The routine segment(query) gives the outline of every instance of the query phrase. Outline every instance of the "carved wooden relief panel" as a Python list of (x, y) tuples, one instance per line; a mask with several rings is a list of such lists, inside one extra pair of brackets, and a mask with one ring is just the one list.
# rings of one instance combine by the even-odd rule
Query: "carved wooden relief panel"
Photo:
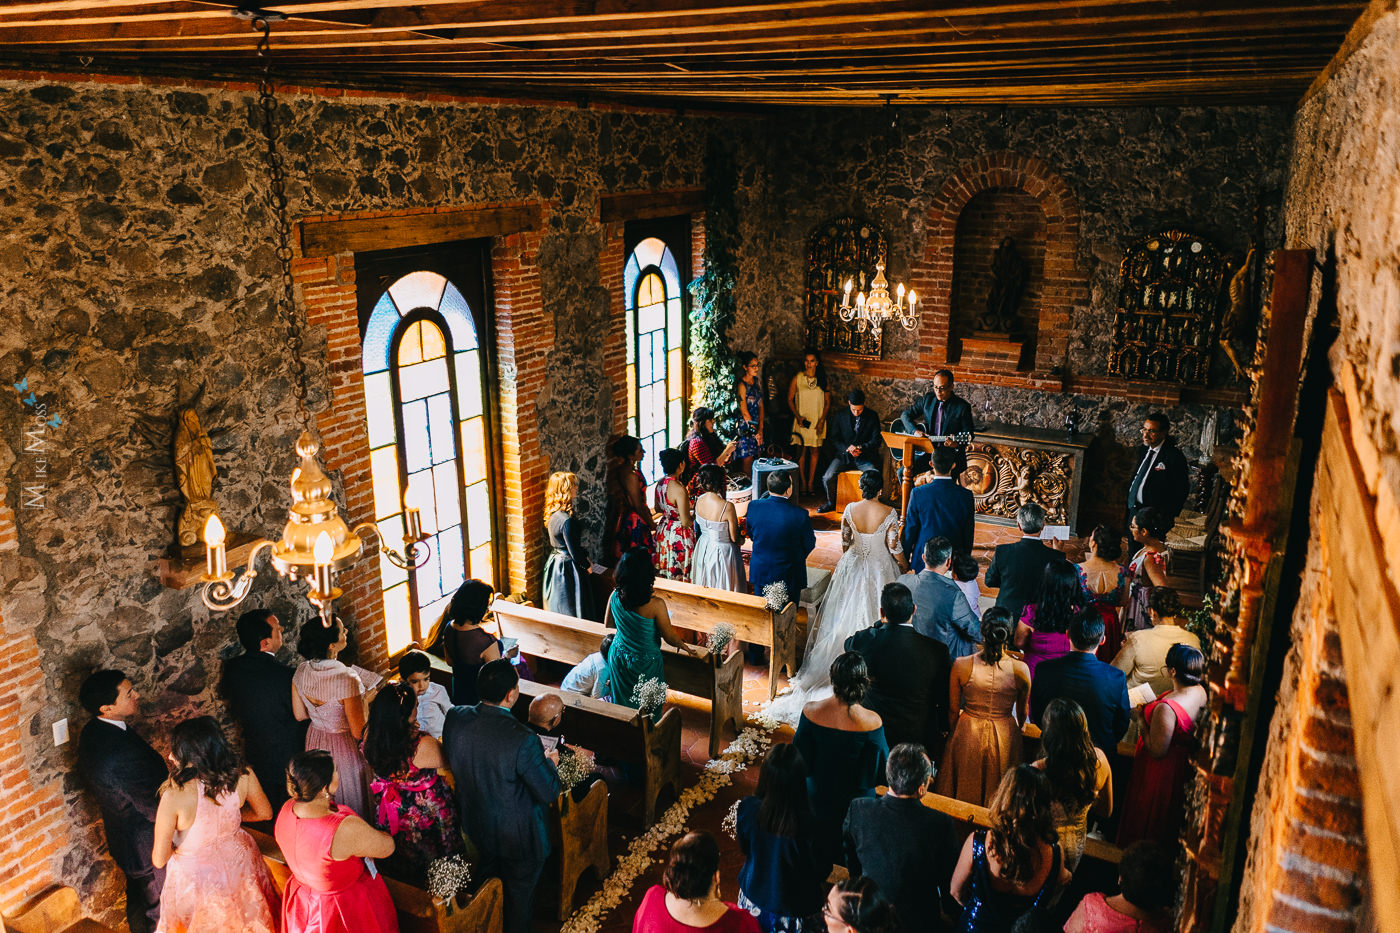
[(967, 446), (967, 468), (960, 478), (961, 484), (974, 493), (976, 512), (980, 515), (1014, 522), (1016, 510), (1023, 504), (1034, 500), (1047, 511), (1047, 525), (1072, 525), (1077, 506), (1075, 480), (1077, 451), (1025, 447), (1010, 443), (989, 443), (978, 441)]
[(807, 256), (806, 297), (807, 342), (810, 347), (879, 360), (881, 354), (883, 327), (875, 327), (858, 333), (853, 323), (842, 322), (838, 313), (846, 281), (853, 278), (859, 290), (874, 277), (876, 261), (885, 257), (886, 243), (883, 232), (877, 225), (855, 217), (839, 217), (824, 222), (809, 236)]
[(1114, 318), (1114, 345), (1109, 361), (1109, 373), (1123, 377), (1195, 385), (1207, 383), (1211, 353), (1219, 323), (1219, 310), (1228, 267), (1222, 253), (1205, 239), (1183, 231), (1173, 230), (1148, 236), (1129, 248), (1122, 262), (1119, 302)]

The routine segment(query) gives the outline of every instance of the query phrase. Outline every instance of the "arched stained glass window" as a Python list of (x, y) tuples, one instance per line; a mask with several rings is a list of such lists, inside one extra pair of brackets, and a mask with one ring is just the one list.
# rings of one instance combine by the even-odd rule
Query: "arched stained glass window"
[(644, 450), (643, 471), (654, 482), (660, 475), (658, 452), (681, 442), (684, 436), (684, 321), (680, 279), (675, 258), (661, 238), (649, 237), (639, 242), (629, 257), (624, 270), (627, 342), (628, 433), (640, 438)]
[(401, 570), (380, 556), (388, 651), (391, 655), (424, 635), (464, 579), (471, 576), (494, 584), (493, 537), (493, 502), (488, 490), (488, 426), (483, 401), (483, 368), (474, 317), (463, 295), (450, 281), (435, 272), (419, 271), (400, 277), (379, 297), (365, 329), (363, 369), (375, 519), (390, 542), (403, 535), (403, 506), (420, 508), (431, 554), (425, 565), (413, 571)]

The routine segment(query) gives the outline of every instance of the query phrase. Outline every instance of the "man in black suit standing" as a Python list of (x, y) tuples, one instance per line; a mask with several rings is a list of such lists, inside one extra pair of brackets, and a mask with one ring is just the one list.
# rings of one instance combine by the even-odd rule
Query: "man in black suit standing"
[(276, 660), (276, 654), (284, 644), (280, 621), (271, 610), (258, 609), (244, 613), (236, 624), (236, 631), (245, 653), (225, 661), (222, 685), (230, 710), (241, 725), (244, 739), (245, 758), (259, 780), (276, 814), (287, 799), (285, 769), (291, 757), (305, 749), (305, 737), (308, 723), (296, 720), (291, 701), (293, 669)]
[(1157, 509), (1170, 527), (1182, 509), (1189, 493), (1191, 483), (1189, 467), (1184, 456), (1170, 436), (1170, 420), (1165, 414), (1156, 411), (1144, 419), (1142, 432), (1143, 444), (1136, 450), (1136, 468), (1128, 489), (1127, 508), (1128, 517), (1144, 506), (1151, 506)]
[[(901, 414), (900, 423), (904, 432), (920, 436), (946, 436), (964, 433), (975, 434), (971, 405), (964, 399), (954, 393), (954, 378), (951, 370), (943, 369), (935, 373), (932, 382), (932, 391), (923, 396)], [(966, 467), (966, 445), (949, 441), (945, 443), (957, 453), (957, 459), (951, 475), (955, 481)], [(927, 453), (915, 452), (914, 473), (927, 472), (929, 460)]]
[(80, 736), (77, 757), (78, 770), (99, 805), (111, 856), (126, 877), (127, 919), (132, 933), (149, 933), (159, 922), (160, 897), (165, 872), (152, 864), (154, 828), (160, 788), (169, 775), (164, 759), (130, 728), (130, 720), (139, 714), (139, 694), (123, 672), (111, 669), (94, 672), (79, 688), (79, 703), (95, 716), (84, 728)]
[(944, 644), (919, 633), (909, 624), (914, 612), (914, 599), (910, 590), (900, 583), (891, 581), (883, 588), (880, 601), (881, 623), (857, 632), (846, 640), (844, 650), (858, 653), (864, 658), (872, 682), (863, 704), (880, 715), (889, 744), (914, 743), (921, 745), (935, 757), (939, 757), (947, 724), (948, 684), (951, 666), (948, 649)]
[(1016, 520), (1023, 536), (1018, 542), (997, 546), (985, 577), (986, 585), (999, 589), (995, 605), (1009, 609), (1014, 619), (1019, 619), (1026, 605), (1035, 599), (1042, 581), (1045, 566), (1053, 561), (1066, 559), (1062, 553), (1044, 544), (1039, 537), (1044, 526), (1046, 517), (1044, 509), (1033, 501), (1020, 506), (1016, 514)]
[(479, 702), (476, 706), (455, 706), (446, 714), (442, 742), (455, 781), (459, 812), (465, 816), (467, 833), (481, 851), (480, 877), (500, 876), (504, 886), (505, 933), (527, 933), (531, 929), (534, 892), (550, 848), (546, 815), (562, 791), (557, 771), (558, 751), (545, 752), (537, 734), (513, 716), (512, 709), (520, 695), (519, 680), (508, 658), (486, 662), (477, 675)]
[(920, 803), (932, 779), (932, 766), (925, 750), (914, 744), (902, 744), (892, 748), (887, 760), (886, 773), (889, 791), (882, 797), (855, 798), (851, 803), (844, 822), (846, 865), (853, 878), (863, 874), (875, 880), (880, 892), (893, 903), (903, 933), (932, 933), (943, 930), (940, 903), (960, 851), (951, 818)]
[(910, 495), (902, 533), (903, 551), (913, 572), (923, 570), (922, 552), (927, 541), (936, 537), (946, 537), (962, 553), (970, 553), (974, 542), (975, 502), (972, 491), (961, 486), (951, 477), (958, 457), (953, 448), (936, 447), (931, 458), (932, 480), (914, 489)]
[(846, 408), (833, 412), (829, 418), (827, 439), (835, 449), (833, 457), (822, 477), (827, 502), (818, 510), (826, 513), (835, 510), (837, 478), (841, 472), (855, 469), (880, 471), (882, 467), (879, 457), (882, 440), (881, 424), (877, 413), (865, 406), (865, 394), (859, 388), (848, 392)]
[(1130, 721), (1130, 705), (1124, 673), (1112, 665), (1099, 660), (1094, 654), (1103, 642), (1105, 629), (1102, 615), (1097, 608), (1090, 607), (1079, 614), (1071, 624), (1068, 632), (1073, 650), (1061, 657), (1041, 662), (1036, 669), (1029, 700), (1031, 720), (1039, 726), (1048, 703), (1057, 698), (1074, 700), (1084, 712), (1094, 744), (1113, 759), (1117, 744), (1126, 732)]

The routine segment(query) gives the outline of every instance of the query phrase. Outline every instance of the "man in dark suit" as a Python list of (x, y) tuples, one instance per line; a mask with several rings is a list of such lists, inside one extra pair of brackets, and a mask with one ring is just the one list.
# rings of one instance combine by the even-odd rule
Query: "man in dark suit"
[(933, 479), (913, 490), (910, 496), (902, 534), (903, 551), (912, 569), (915, 573), (923, 569), (922, 552), (927, 541), (935, 537), (947, 537), (956, 549), (970, 554), (974, 536), (975, 506), (973, 493), (953, 480), (951, 475), (956, 463), (956, 453), (951, 448), (939, 447), (934, 450), (931, 460)]
[(900, 744), (890, 750), (885, 772), (889, 789), (883, 797), (857, 798), (851, 802), (844, 823), (844, 844), (847, 867), (852, 877), (867, 876), (875, 880), (880, 892), (893, 903), (903, 933), (933, 933), (944, 929), (940, 914), (940, 902), (955, 865), (960, 848), (951, 817), (921, 804), (932, 777), (932, 767), (925, 750), (914, 744)]
[[(903, 431), (918, 436), (945, 436), (966, 433), (971, 435), (975, 433), (971, 404), (954, 393), (954, 378), (951, 370), (943, 369), (935, 373), (932, 382), (932, 390), (903, 411), (899, 420)], [(945, 443), (958, 455), (952, 475), (955, 481), (966, 467), (966, 445), (949, 441)], [(914, 471), (917, 475), (928, 469), (929, 457), (925, 453), (915, 452)]]
[(467, 834), (481, 851), (480, 877), (500, 876), (504, 888), (505, 932), (526, 933), (531, 929), (534, 892), (550, 848), (546, 815), (562, 791), (556, 768), (558, 751), (545, 752), (537, 735), (511, 713), (519, 696), (519, 680), (508, 658), (487, 662), (478, 673), (477, 685), (480, 702), (474, 706), (455, 706), (446, 714), (442, 741), (446, 758), (455, 780), (459, 812), (465, 816)]
[(972, 654), (981, 638), (980, 623), (963, 591), (946, 574), (952, 567), (953, 545), (947, 538), (937, 537), (929, 540), (923, 549), (924, 570), (902, 575), (895, 581), (910, 591), (914, 602), (913, 628), (918, 633), (941, 643), (947, 648), (952, 660)]
[(1046, 565), (1053, 561), (1066, 559), (1062, 553), (1044, 544), (1039, 537), (1045, 522), (1045, 510), (1034, 502), (1023, 504), (1017, 511), (1016, 520), (1023, 536), (1018, 542), (997, 546), (985, 577), (986, 584), (999, 590), (995, 605), (1009, 609), (1014, 619), (1019, 619), (1026, 605), (1035, 599), (1040, 587)]
[(1128, 729), (1130, 718), (1130, 705), (1124, 672), (1098, 659), (1094, 654), (1103, 641), (1105, 628), (1101, 612), (1091, 607), (1080, 613), (1071, 624), (1068, 633), (1074, 650), (1061, 657), (1041, 662), (1036, 669), (1030, 695), (1030, 719), (1039, 725), (1049, 703), (1056, 698), (1072, 699), (1083, 709), (1094, 744), (1106, 753), (1112, 762), (1117, 744)]
[(897, 581), (883, 587), (880, 603), (881, 624), (864, 629), (849, 637), (844, 644), (845, 650), (859, 653), (865, 660), (872, 683), (863, 704), (878, 713), (883, 721), (887, 742), (893, 745), (912, 742), (921, 745), (935, 758), (940, 754), (947, 725), (948, 684), (951, 666), (948, 650), (944, 644), (917, 632), (909, 623), (914, 611), (914, 598), (908, 589)]
[(230, 710), (241, 725), (244, 739), (245, 758), (259, 780), (276, 814), (287, 799), (285, 771), (290, 758), (304, 749), (308, 723), (297, 721), (292, 709), (291, 686), (294, 670), (274, 657), (283, 644), (282, 625), (274, 613), (265, 608), (245, 612), (236, 623), (236, 631), (245, 653), (225, 661), (221, 687)]
[(846, 408), (833, 412), (829, 418), (827, 440), (834, 446), (834, 455), (823, 475), (826, 503), (817, 511), (828, 512), (835, 510), (837, 478), (841, 472), (855, 469), (881, 471), (882, 465), (878, 455), (883, 441), (879, 416), (865, 405), (865, 395), (861, 389), (853, 389), (848, 393)]
[(121, 670), (97, 670), (79, 688), (79, 703), (96, 717), (85, 726), (80, 736), (77, 757), (78, 770), (101, 810), (110, 855), (126, 877), (127, 920), (132, 933), (148, 933), (156, 927), (165, 872), (152, 864), (154, 825), (161, 786), (169, 775), (164, 759), (130, 728), (130, 720), (139, 714), (139, 694)]
[(1173, 523), (1185, 504), (1191, 486), (1190, 471), (1185, 457), (1170, 436), (1170, 421), (1164, 413), (1151, 413), (1144, 419), (1142, 432), (1143, 444), (1137, 448), (1134, 474), (1128, 489), (1127, 512), (1129, 517), (1143, 506), (1151, 506), (1157, 509), (1169, 525)]
[(785, 584), (790, 601), (797, 602), (807, 583), (806, 557), (815, 547), (816, 540), (809, 512), (789, 499), (792, 483), (790, 471), (769, 473), (766, 480), (769, 496), (750, 503), (746, 517), (752, 548), (749, 577), (755, 595), (763, 596), (764, 587), (779, 580)]

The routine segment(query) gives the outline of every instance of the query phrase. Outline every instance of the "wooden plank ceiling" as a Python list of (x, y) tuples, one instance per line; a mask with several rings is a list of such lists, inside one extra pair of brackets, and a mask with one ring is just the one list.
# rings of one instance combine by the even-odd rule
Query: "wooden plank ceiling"
[[(263, 4), (289, 17), (273, 27), (274, 60), (280, 76), (336, 85), (565, 99), (601, 99), (687, 106), (876, 105), (891, 97), (899, 104), (1048, 106), (1295, 102), (1337, 49), (1366, 3), (1337, 0), (975, 0), (960, 4), (915, 0), (477, 0), (297, 0), (276, 4)], [(231, 15), (237, 4), (172, 0), (49, 0), (0, 6), (0, 65), (79, 71), (241, 77), (258, 67), (250, 24)]]

